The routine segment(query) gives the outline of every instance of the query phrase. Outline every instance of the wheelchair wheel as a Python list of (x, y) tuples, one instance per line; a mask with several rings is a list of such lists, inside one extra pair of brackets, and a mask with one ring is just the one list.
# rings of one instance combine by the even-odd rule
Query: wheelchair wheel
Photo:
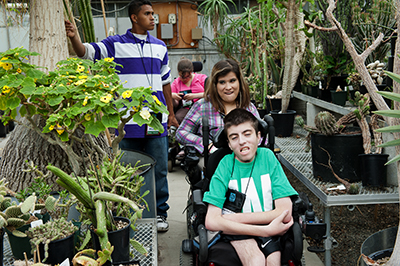
[(172, 172), (173, 170), (174, 164), (172, 160), (173, 159), (169, 160), (168, 161), (168, 172)]
[(191, 196), (187, 202), (186, 216), (187, 228), (187, 234), (189, 239), (193, 239), (195, 237), (195, 233), (191, 220), (193, 213), (193, 204), (191, 198)]
[(180, 254), (180, 266), (193, 266), (194, 264), (193, 253), (187, 253), (183, 252), (182, 248), (181, 247)]

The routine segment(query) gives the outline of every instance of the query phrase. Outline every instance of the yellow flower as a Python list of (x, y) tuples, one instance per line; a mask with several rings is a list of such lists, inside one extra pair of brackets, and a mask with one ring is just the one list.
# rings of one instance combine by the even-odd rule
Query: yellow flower
[(88, 96), (86, 96), (84, 100), (82, 105), (85, 106), (87, 105), (88, 100)]
[(77, 70), (75, 71), (80, 72), (81, 72), (85, 70), (85, 67), (81, 65), (78, 65)]
[(57, 129), (56, 130), (59, 135), (60, 135), (64, 132), (64, 128), (63, 130), (62, 128), (58, 123), (57, 125)]
[(124, 99), (129, 98), (130, 98), (133, 92), (133, 90), (128, 90), (124, 92), (123, 91), (122, 96)]
[(138, 108), (134, 106), (131, 108), (136, 112), (138, 112)]
[(108, 103), (109, 103), (112, 98), (112, 95), (111, 94), (107, 94), (107, 95), (100, 98), (100, 101), (107, 104)]
[(77, 77), (80, 79), (87, 79), (88, 76), (86, 75), (82, 75)]
[(77, 81), (74, 83), (74, 84), (78, 86), (81, 85), (87, 81), (82, 79)]
[(11, 89), (10, 88), (9, 86), (5, 85), (4, 87), (3, 85), (2, 92), (5, 94), (9, 93)]
[(68, 77), (68, 78), (73, 79), (77, 78), (75, 77), (77, 76), (71, 75), (69, 76)]
[(86, 121), (90, 121), (91, 119), (91, 115), (92, 114), (88, 113), (87, 114), (86, 113), (84, 117)]
[(93, 78), (100, 78), (101, 76), (97, 74), (93, 76), (95, 77)]
[(21, 73), (22, 71), (19, 67), (17, 70), (18, 73)]
[(8, 63), (2, 63), (2, 65), (0, 65), (4, 68), (2, 69), (9, 70), (12, 68), (12, 64)]
[(103, 60), (107, 62), (111, 62), (115, 59), (112, 57), (110, 58), (106, 58)]
[(160, 106), (161, 106), (161, 103), (157, 97), (158, 96), (153, 95), (152, 96), (156, 103), (157, 104)]
[(149, 119), (151, 116), (150, 112), (147, 110), (142, 110), (140, 113), (140, 115), (143, 119), (148, 120), (149, 120)]
[(54, 129), (54, 125), (50, 125), (52, 126), (49, 126), (49, 130), (52, 131)]
[(109, 84), (102, 83), (104, 84), (102, 85), (106, 88), (109, 88)]

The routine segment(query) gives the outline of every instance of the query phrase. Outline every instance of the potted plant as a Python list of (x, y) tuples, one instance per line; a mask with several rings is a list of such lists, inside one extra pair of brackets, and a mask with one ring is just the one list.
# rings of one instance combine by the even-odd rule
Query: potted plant
[[(386, 175), (387, 171), (385, 166), (389, 154), (382, 154), (382, 148), (378, 146), (382, 143), (382, 134), (375, 130), (379, 128), (378, 121), (379, 115), (375, 114), (371, 115), (370, 124), (367, 120), (367, 116), (370, 108), (369, 104), (370, 100), (369, 94), (364, 95), (359, 92), (356, 92), (354, 101), (356, 105), (356, 109), (354, 111), (357, 122), (360, 127), (362, 132), (364, 153), (359, 155), (360, 163), (360, 174), (362, 178), (362, 182), (363, 186), (386, 186)], [(373, 140), (372, 142), (371, 131), (373, 132)]]
[(53, 265), (59, 264), (68, 258), (71, 262), (75, 254), (74, 243), (74, 233), (79, 229), (70, 221), (68, 221), (64, 218), (60, 218), (48, 222), (39, 226), (29, 228), (29, 229), (26, 233), (30, 240), (32, 251), (37, 253), (43, 262)]
[(346, 81), (347, 75), (345, 75), (346, 70), (349, 62), (348, 57), (345, 52), (341, 53), (336, 57), (329, 55), (325, 55), (321, 63), (321, 67), (325, 76), (325, 81), (320, 92), (320, 98), (327, 101), (332, 101), (331, 95), (331, 91), (336, 91), (338, 87), (344, 91), (344, 87), (346, 86)]
[[(64, 203), (59, 202), (66, 197), (60, 197), (57, 199), (50, 195), (51, 187), (44, 183), (43, 176), (40, 176), (41, 172), (38, 171), (39, 175), (32, 183), (32, 187), (26, 190), (16, 193), (6, 188), (2, 192), (3, 194), (8, 195), (1, 198), (0, 210), (4, 211), (0, 219), (0, 223), (7, 233), (12, 252), (14, 257), (20, 259), (24, 259), (24, 251), (27, 255), (27, 257), (32, 258), (31, 248), (29, 242), (30, 238), (24, 233), (31, 227), (31, 223), (37, 220), (42, 220), (44, 224), (50, 220), (50, 213), (55, 214), (56, 210), (62, 208), (65, 219), (68, 215), (69, 207), (73, 204), (73, 199), (69, 199)], [(3, 180), (1, 181), (2, 187), (6, 187), (7, 183)], [(26, 169), (25, 171), (38, 170), (34, 167), (30, 169)], [(32, 166), (32, 163), (27, 164), (28, 166)]]
[(108, 262), (107, 261), (111, 260), (111, 255), (114, 249), (114, 247), (109, 243), (108, 243), (106, 248), (100, 251), (97, 251), (93, 249), (85, 249), (76, 253), (73, 259), (72, 260), (73, 265), (76, 266), (83, 266), (88, 265), (99, 266), (103, 265)]
[(322, 111), (317, 114), (315, 118), (315, 126), (311, 126), (305, 125), (301, 116), (296, 116), (296, 123), (309, 132), (306, 150), (310, 150), (310, 141), (311, 145), (313, 172), (314, 177), (326, 182), (335, 183), (340, 182), (344, 184), (348, 193), (358, 193), (358, 186), (351, 184), (361, 180), (359, 173), (358, 160), (358, 155), (363, 152), (361, 132), (359, 128), (350, 126), (355, 122), (355, 113), (350, 113), (337, 120), (329, 111)]
[(137, 241), (129, 238), (129, 227), (135, 229), (134, 225), (137, 219), (141, 218), (144, 207), (139, 205), (148, 191), (144, 194), (140, 196), (140, 188), (143, 184), (143, 177), (139, 175), (139, 171), (140, 167), (136, 166), (133, 167), (129, 165), (126, 166), (119, 164), (122, 154), (120, 154), (111, 161), (104, 160), (102, 165), (98, 169), (93, 165), (87, 177), (72, 177), (58, 168), (50, 165), (46, 167), (58, 177), (57, 183), (65, 188), (77, 198), (82, 206), (81, 212), (83, 216), (84, 224), (90, 224), (93, 228), (92, 232), (88, 230), (82, 247), (84, 247), (92, 236), (92, 241), (97, 249), (101, 250), (106, 248), (109, 241), (115, 246), (115, 250), (112, 255), (113, 262), (130, 261), (129, 250), (131, 243), (139, 252), (148, 253)]
[(305, 55), (303, 59), (300, 63), (301, 70), (303, 74), (303, 76), (301, 80), (301, 84), (306, 87), (306, 93), (311, 96), (314, 97), (318, 97), (318, 94), (319, 84), (321, 80), (322, 72), (321, 68), (319, 64), (313, 61), (313, 58), (315, 58), (315, 53), (313, 53), (310, 49), (306, 49), (306, 51)]
[[(162, 133), (164, 128), (154, 114), (161, 113), (168, 113), (166, 108), (152, 93), (151, 88), (124, 88), (122, 83), (115, 71), (116, 64), (111, 57), (94, 62), (75, 58), (70, 58), (59, 62), (56, 70), (46, 74), (37, 67), (25, 62), (25, 57), (39, 55), (21, 48), (15, 48), (0, 54), (1, 62), (8, 66), (0, 69), (0, 86), (2, 90), (0, 97), (0, 109), (4, 110), (3, 121), (15, 120), (20, 123), (17, 118), (18, 114), (28, 120), (28, 126), (51, 144), (57, 145), (63, 149), (67, 155), (70, 166), (75, 174), (83, 176), (86, 172), (81, 170), (82, 166), (88, 166), (92, 160), (101, 169), (110, 159), (115, 165), (120, 163), (116, 158), (118, 153), (118, 145), (124, 136), (124, 126), (131, 119), (140, 125), (146, 124)], [(135, 211), (129, 216), (133, 223), (141, 214), (141, 209), (133, 201), (115, 193), (103, 191), (94, 194), (92, 190), (85, 191), (79, 186), (85, 183), (84, 187), (89, 188), (90, 181), (83, 179), (84, 183), (77, 185), (76, 180), (55, 166), (49, 166), (50, 171), (66, 178), (57, 183), (65, 186), (86, 207), (86, 213), (96, 228), (96, 232), (99, 236), (102, 249), (107, 245), (107, 225), (112, 227), (114, 222), (102, 208), (109, 200), (116, 200), (127, 204)], [(108, 128), (116, 128), (120, 134), (110, 142), (112, 154), (97, 145), (94, 138), (107, 132)], [(39, 126), (34, 119), (35, 115), (40, 116), (45, 122), (43, 127)], [(74, 150), (72, 145), (76, 142), (83, 146), (81, 150)]]

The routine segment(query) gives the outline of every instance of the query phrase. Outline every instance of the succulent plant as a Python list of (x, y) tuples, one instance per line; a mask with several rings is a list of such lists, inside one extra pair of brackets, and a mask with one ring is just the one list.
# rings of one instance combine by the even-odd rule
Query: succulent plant
[(35, 252), (39, 244), (44, 244), (44, 252), (45, 256), (42, 262), (45, 262), (49, 255), (48, 252), (49, 247), (48, 246), (51, 241), (53, 241), (65, 238), (75, 233), (78, 229), (71, 221), (67, 221), (63, 216), (62, 218), (48, 222), (39, 226), (28, 228), (30, 229), (26, 232), (27, 236), (31, 238), (30, 242), (32, 247), (32, 251)]
[[(76, 266), (90, 265), (95, 266), (100, 266), (104, 264), (109, 260), (111, 260), (111, 255), (114, 249), (114, 247), (112, 247), (109, 241), (106, 246), (103, 250), (99, 250), (96, 255), (96, 251), (93, 249), (86, 249), (79, 252), (75, 255), (72, 261), (73, 265)], [(97, 254), (97, 258), (96, 260), (96, 256)]]
[(367, 69), (369, 73), (375, 84), (380, 85), (383, 83), (384, 77), (386, 77), (386, 75), (383, 69), (385, 66), (385, 64), (380, 62), (379, 60), (376, 61), (367, 65)]

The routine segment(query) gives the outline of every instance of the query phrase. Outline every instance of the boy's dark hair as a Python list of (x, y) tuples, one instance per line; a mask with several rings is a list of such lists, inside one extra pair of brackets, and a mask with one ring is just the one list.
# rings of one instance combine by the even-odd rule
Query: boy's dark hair
[(237, 126), (246, 122), (250, 122), (256, 133), (259, 131), (258, 128), (258, 123), (259, 125), (257, 118), (250, 112), (245, 109), (239, 108), (233, 110), (225, 116), (224, 121), (224, 131), (227, 136), (228, 127), (229, 128), (232, 126)]
[(135, 0), (131, 1), (128, 7), (128, 11), (129, 17), (131, 21), (132, 24), (133, 22), (133, 21), (131, 17), (133, 14), (138, 15), (139, 11), (141, 10), (141, 6), (145, 5), (149, 5), (152, 6), (151, 2), (148, 0)]

